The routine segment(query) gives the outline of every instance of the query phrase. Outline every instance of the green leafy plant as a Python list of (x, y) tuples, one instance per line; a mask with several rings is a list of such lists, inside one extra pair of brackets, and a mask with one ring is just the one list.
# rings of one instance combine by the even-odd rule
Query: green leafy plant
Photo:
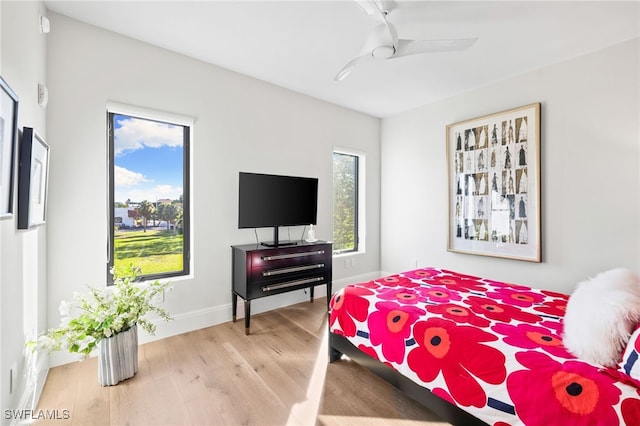
[(128, 276), (117, 276), (114, 272), (114, 287), (100, 289), (88, 286), (89, 290), (87, 294), (74, 293), (73, 302), (62, 301), (59, 308), (62, 317), (60, 326), (47, 332), (36, 340), (26, 343), (34, 350), (45, 350), (52, 352), (65, 349), (72, 353), (79, 353), (83, 358), (90, 355), (100, 341), (137, 325), (151, 334), (155, 333), (156, 325), (145, 318), (146, 313), (153, 312), (166, 322), (172, 319), (167, 311), (153, 303), (153, 299), (169, 287), (170, 283), (157, 281), (147, 283), (136, 281), (141, 269), (131, 266)]

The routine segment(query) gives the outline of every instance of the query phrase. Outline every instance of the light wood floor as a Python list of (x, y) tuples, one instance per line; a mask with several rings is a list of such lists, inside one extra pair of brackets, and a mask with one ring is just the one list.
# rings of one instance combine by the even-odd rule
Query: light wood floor
[[(134, 377), (109, 388), (98, 385), (96, 357), (50, 369), (37, 410), (57, 410), (59, 419), (36, 424), (75, 425), (310, 425), (324, 426), (345, 425), (446, 425), (437, 416), (360, 366), (348, 360), (327, 364), (326, 332), (326, 299), (322, 298), (312, 303), (303, 303), (253, 316), (251, 335), (245, 336), (243, 322), (227, 323), (145, 344), (139, 347), (139, 369)], [(61, 419), (63, 410), (67, 410), (71, 418)]]

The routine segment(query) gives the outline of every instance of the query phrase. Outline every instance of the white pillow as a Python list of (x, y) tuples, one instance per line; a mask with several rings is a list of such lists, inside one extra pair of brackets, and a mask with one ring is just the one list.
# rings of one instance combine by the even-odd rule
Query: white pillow
[(631, 334), (640, 320), (640, 277), (632, 272), (622, 268), (618, 268), (599, 274), (594, 278), (580, 282), (569, 299), (564, 320), (564, 333), (563, 338), (564, 346), (574, 355), (580, 359), (607, 367), (614, 367), (620, 361), (622, 354)]

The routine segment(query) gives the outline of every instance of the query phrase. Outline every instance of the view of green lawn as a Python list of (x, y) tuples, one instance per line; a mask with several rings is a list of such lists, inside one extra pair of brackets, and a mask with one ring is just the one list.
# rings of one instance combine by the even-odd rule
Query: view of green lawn
[(114, 267), (117, 275), (126, 276), (129, 272), (132, 265), (141, 268), (143, 275), (162, 273), (183, 270), (182, 258), (183, 234), (171, 232), (173, 231), (153, 230), (142, 231), (144, 230), (128, 231), (115, 231), (114, 252)]

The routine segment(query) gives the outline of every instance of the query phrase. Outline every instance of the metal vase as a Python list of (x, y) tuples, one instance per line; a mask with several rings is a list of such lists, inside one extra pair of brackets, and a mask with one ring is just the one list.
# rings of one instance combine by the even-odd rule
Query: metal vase
[(115, 385), (121, 381), (133, 377), (137, 371), (138, 367), (138, 341), (137, 324), (128, 329), (112, 336), (101, 340), (99, 344), (98, 363), (98, 376), (100, 385), (105, 386)]

